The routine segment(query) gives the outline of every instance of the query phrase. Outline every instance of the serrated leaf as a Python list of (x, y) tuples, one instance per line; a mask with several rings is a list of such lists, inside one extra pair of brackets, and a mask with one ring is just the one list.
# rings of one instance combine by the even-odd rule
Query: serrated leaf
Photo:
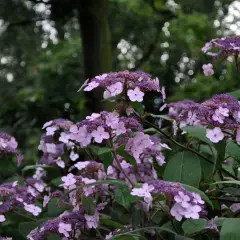
[(131, 204), (135, 202), (140, 199), (139, 197), (131, 195), (131, 193), (129, 189), (129, 188), (124, 187), (126, 188), (120, 188), (114, 191), (114, 198), (117, 203), (123, 206), (127, 209), (130, 208)]
[(192, 127), (194, 126), (190, 126), (188, 127), (184, 127), (183, 130), (185, 131), (191, 136), (195, 137), (204, 142), (208, 144), (212, 145), (212, 143), (206, 136), (206, 129), (202, 127), (196, 126)]
[(230, 218), (231, 219), (227, 219), (223, 222), (220, 234), (220, 240), (239, 240), (240, 238), (240, 219)]
[(201, 166), (199, 157), (195, 154), (190, 152), (185, 151), (183, 152), (178, 153), (171, 157), (167, 164), (165, 169), (163, 178), (168, 181), (184, 183), (193, 186), (198, 187), (201, 179)]
[(239, 163), (240, 163), (240, 150), (239, 146), (235, 143), (231, 141), (227, 143), (226, 148), (226, 153), (228, 154)]
[(194, 192), (199, 194), (203, 200), (209, 204), (212, 208), (214, 208), (212, 203), (210, 199), (209, 199), (205, 193), (198, 189), (194, 187), (189, 185), (183, 184), (184, 188), (188, 190), (189, 191)]
[(198, 232), (202, 230), (206, 227), (208, 223), (206, 219), (188, 219), (183, 223), (182, 228), (185, 234), (190, 234)]
[(123, 157), (124, 157), (125, 160), (130, 163), (135, 167), (137, 167), (137, 164), (135, 158), (126, 151), (125, 150), (125, 145), (121, 145), (117, 150), (117, 154)]

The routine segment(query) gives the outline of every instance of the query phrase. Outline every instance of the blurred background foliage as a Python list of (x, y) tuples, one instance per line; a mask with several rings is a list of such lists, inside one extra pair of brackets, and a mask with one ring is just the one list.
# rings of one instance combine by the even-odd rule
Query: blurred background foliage
[[(233, 91), (240, 87), (239, 75), (233, 65), (226, 65), (226, 62), (218, 63), (214, 76), (206, 77), (202, 74), (201, 64), (210, 62), (211, 58), (206, 56), (200, 51), (206, 41), (216, 37), (234, 34), (240, 35), (240, 1), (222, 0), (54, 0), (0, 0), (0, 9), (0, 129), (15, 135), (25, 156), (24, 165), (31, 161), (37, 161), (36, 153), (42, 126), (45, 122), (55, 118), (68, 118), (73, 121), (81, 120), (89, 112), (102, 110), (102, 103), (98, 92), (86, 94), (77, 91), (87, 78), (109, 71), (130, 70), (143, 70), (159, 77), (162, 86), (166, 86), (169, 101), (188, 99), (200, 101), (218, 93)], [(156, 112), (161, 101), (155, 96), (155, 109), (153, 106), (153, 95), (146, 102)]]

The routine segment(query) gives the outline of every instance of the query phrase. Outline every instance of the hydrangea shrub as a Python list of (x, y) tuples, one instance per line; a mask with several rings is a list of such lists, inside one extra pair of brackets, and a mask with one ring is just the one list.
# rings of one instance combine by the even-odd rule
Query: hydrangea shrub
[[(122, 240), (149, 239), (240, 239), (239, 219), (238, 218), (240, 210), (239, 195), (240, 133), (240, 104), (236, 98), (227, 94), (219, 94), (201, 103), (188, 100), (172, 103), (166, 103), (165, 87), (160, 86), (159, 79), (140, 71), (133, 72), (123, 71), (103, 74), (85, 82), (81, 89), (86, 92), (99, 88), (103, 88), (103, 97), (105, 101), (115, 102), (115, 110), (111, 112), (105, 111), (94, 113), (77, 123), (64, 119), (56, 119), (43, 124), (43, 132), (38, 149), (41, 154), (39, 161), (36, 165), (23, 167), (22, 174), (15, 174), (15, 180), (8, 179), (0, 185), (0, 227), (1, 239), (53, 240), (58, 239), (70, 240), (85, 239), (118, 239)], [(212, 40), (203, 47), (203, 51), (214, 57), (214, 63), (217, 58), (234, 56), (237, 67), (240, 45), (239, 36)], [(19, 152), (15, 138), (5, 133), (0, 133), (0, 155), (2, 163), (7, 162), (15, 163), (15, 155), (19, 166), (24, 159)], [(146, 112), (143, 104), (144, 98), (147, 93), (155, 93), (163, 100), (158, 115)], [(203, 73), (208, 76), (214, 74), (213, 65), (209, 63), (203, 66)], [(213, 48), (218, 48), (219, 52), (208, 52)], [(162, 114), (167, 108), (168, 114)]]

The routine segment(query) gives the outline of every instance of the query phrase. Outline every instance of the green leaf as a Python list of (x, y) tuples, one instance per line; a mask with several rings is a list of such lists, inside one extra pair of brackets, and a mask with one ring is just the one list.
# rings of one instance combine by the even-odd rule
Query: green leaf
[(212, 143), (206, 136), (206, 129), (202, 127), (198, 127), (194, 126), (196, 127), (188, 126), (190, 127), (184, 127), (183, 130), (185, 131), (191, 136), (195, 137), (204, 142), (208, 144), (212, 145)]
[(55, 234), (48, 234), (47, 239), (48, 240), (61, 240), (62, 239), (59, 235)]
[(228, 154), (239, 163), (240, 163), (240, 150), (239, 146), (235, 143), (231, 141), (227, 143), (226, 148), (226, 153)]
[(125, 160), (130, 163), (135, 167), (137, 167), (137, 164), (135, 158), (126, 151), (125, 150), (125, 145), (121, 145), (117, 150), (117, 154), (123, 157), (124, 157)]
[(125, 229), (124, 225), (121, 224), (110, 219), (100, 219), (101, 223), (108, 226), (115, 228), (121, 229)]
[(59, 199), (57, 198), (53, 198), (49, 201), (48, 206), (48, 216), (52, 217), (56, 217), (63, 212), (63, 210), (57, 206), (57, 203)]
[(217, 158), (215, 160), (213, 169), (213, 173), (214, 173), (219, 169), (220, 169), (225, 158), (225, 157), (226, 141), (220, 141), (219, 143), (215, 144), (214, 145), (214, 146), (217, 151)]
[(224, 220), (221, 230), (220, 235), (220, 240), (239, 240), (240, 238), (240, 219), (237, 219), (232, 218)]
[(83, 207), (86, 213), (86, 214), (90, 215), (94, 215), (96, 210), (96, 205), (91, 198), (83, 196), (82, 196), (81, 200), (82, 200)]
[(107, 147), (101, 147), (93, 145), (91, 145), (87, 147), (90, 148), (94, 154), (98, 155), (98, 156), (106, 153), (111, 152), (115, 149)]
[(131, 102), (131, 105), (133, 108), (134, 109), (140, 114), (142, 114), (140, 115), (144, 114), (144, 108), (143, 104), (142, 104), (139, 102)]
[(120, 188), (114, 191), (114, 193), (115, 201), (119, 204), (123, 206), (127, 209), (131, 207), (131, 204), (135, 202), (140, 199), (139, 197), (131, 195), (131, 190), (130, 192), (129, 188), (125, 187), (126, 188)]
[(202, 230), (206, 227), (208, 223), (206, 219), (189, 219), (187, 220), (183, 223), (182, 228), (185, 234), (190, 234), (201, 231)]
[(108, 167), (112, 164), (113, 160), (112, 152), (108, 151), (104, 152), (106, 153), (103, 153), (100, 155), (99, 156), (101, 160), (102, 161), (104, 166), (104, 170), (107, 172)]
[(183, 183), (184, 188), (188, 190), (189, 191), (194, 192), (199, 194), (203, 200), (209, 204), (212, 208), (214, 208), (212, 203), (210, 199), (209, 199), (205, 193), (198, 189), (192, 186), (191, 186), (184, 184)]
[(200, 161), (199, 157), (195, 154), (190, 152), (184, 151), (185, 152), (180, 152), (171, 157), (167, 164), (166, 168), (165, 169), (163, 178), (168, 181), (184, 183), (190, 185), (197, 187), (199, 186), (199, 184), (201, 177), (201, 168)]
[(236, 91), (229, 92), (228, 94), (238, 99), (240, 99), (240, 90), (236, 90)]
[(233, 184), (240, 185), (240, 181), (232, 180), (228, 180), (230, 181), (220, 181), (212, 183), (211, 185), (222, 184)]
[(40, 224), (39, 222), (35, 222), (31, 221), (29, 222), (24, 222), (20, 223), (18, 229), (22, 236), (26, 237), (33, 229), (37, 228)]

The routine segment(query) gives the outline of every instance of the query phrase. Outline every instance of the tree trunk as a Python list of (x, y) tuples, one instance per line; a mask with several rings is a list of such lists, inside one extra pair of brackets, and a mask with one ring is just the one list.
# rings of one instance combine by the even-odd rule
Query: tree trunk
[[(111, 71), (111, 52), (110, 37), (108, 23), (108, 0), (81, 0), (79, 4), (79, 14), (78, 18), (81, 30), (81, 36), (83, 49), (84, 59), (84, 74), (86, 79), (90, 78), (103, 73)], [(95, 90), (94, 92), (87, 93), (88, 107), (91, 111), (100, 111), (102, 106), (101, 102), (102, 92), (100, 96), (100, 92)]]

